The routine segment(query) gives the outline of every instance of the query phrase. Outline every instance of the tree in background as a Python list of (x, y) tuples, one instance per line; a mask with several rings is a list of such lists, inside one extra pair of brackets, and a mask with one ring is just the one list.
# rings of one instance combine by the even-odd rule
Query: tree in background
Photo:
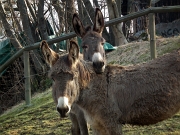
[(14, 34), (12, 30), (13, 28), (8, 22), (6, 16), (6, 15), (2, 6), (2, 3), (0, 3), (0, 19), (2, 22), (3, 27), (5, 31), (5, 33), (4, 34), (9, 38), (11, 42), (14, 46), (16, 49), (17, 50), (21, 49), (22, 47), (22, 46)]
[(45, 40), (49, 39), (47, 30), (46, 25), (46, 21), (44, 15), (44, 1), (43, 0), (39, 0), (38, 5), (38, 15), (37, 13), (38, 21), (38, 28), (40, 32), (41, 36), (42, 41), (43, 40)]
[[(121, 16), (121, 0), (118, 0), (118, 5), (117, 5), (115, 0), (106, 0), (108, 8), (109, 15), (109, 19), (112, 19), (117, 18)], [(115, 37), (115, 46), (120, 46), (118, 45), (126, 44), (127, 42), (127, 41), (122, 30), (122, 23), (118, 24), (112, 26), (112, 31)]]

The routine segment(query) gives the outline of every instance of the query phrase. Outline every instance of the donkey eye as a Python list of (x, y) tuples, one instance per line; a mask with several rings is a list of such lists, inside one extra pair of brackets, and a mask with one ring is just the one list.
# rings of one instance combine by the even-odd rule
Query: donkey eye
[(69, 79), (72, 80), (74, 79), (74, 74), (68, 74)]
[(89, 47), (87, 45), (83, 45), (82, 48), (85, 49)]
[(103, 47), (105, 43), (103, 42), (101, 44)]

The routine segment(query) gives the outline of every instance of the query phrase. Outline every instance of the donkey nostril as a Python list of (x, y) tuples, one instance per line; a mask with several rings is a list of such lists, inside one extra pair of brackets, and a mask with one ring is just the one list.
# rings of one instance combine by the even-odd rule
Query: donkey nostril
[(101, 62), (101, 66), (103, 67), (104, 66), (104, 62)]
[(68, 106), (64, 108), (61, 108), (57, 107), (57, 110), (62, 118), (66, 117), (66, 114), (69, 110)]
[(102, 68), (104, 66), (104, 62), (93, 62), (93, 67), (98, 68)]

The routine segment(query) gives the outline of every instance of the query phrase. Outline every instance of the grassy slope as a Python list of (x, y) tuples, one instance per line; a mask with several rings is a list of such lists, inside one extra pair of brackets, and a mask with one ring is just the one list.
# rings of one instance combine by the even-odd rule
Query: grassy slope
[(1, 116), (0, 117), (0, 134), (5, 135), (34, 135), (62, 135), (67, 135), (67, 133), (70, 133), (70, 128), (71, 124), (68, 118), (64, 119), (60, 119), (57, 113), (54, 102), (53, 103), (51, 92), (50, 90), (49, 90), (45, 92), (37, 95), (33, 97), (32, 101), (32, 105), (30, 107), (26, 107), (23, 102), (22, 104), (15, 107), (7, 113)]
[[(30, 107), (26, 107), (23, 102), (6, 113), (0, 116), (0, 134), (5, 135), (33, 135), (31, 134), (38, 135), (66, 135), (70, 134), (70, 128), (71, 124), (69, 119), (60, 119), (55, 109), (55, 105), (53, 102), (51, 94), (51, 90), (47, 90), (46, 92), (39, 94), (35, 95), (32, 100), (32, 104)], [(138, 42), (136, 43), (132, 43), (118, 48), (118, 51), (113, 51), (107, 55), (109, 63), (115, 63), (124, 65), (131, 64), (135, 64), (144, 62), (150, 60), (149, 47), (149, 42)], [(151, 126), (138, 127), (136, 126), (125, 125), (123, 129), (125, 135), (180, 135), (180, 113), (179, 113), (167, 120)], [(180, 48), (180, 37), (176, 37), (174, 38), (162, 39), (158, 39), (157, 42), (158, 56), (163, 54), (171, 51), (175, 49)]]
[[(149, 61), (150, 59), (150, 45), (148, 41), (144, 42), (136, 42), (130, 43), (126, 45), (124, 45), (120, 47), (118, 47), (117, 51), (114, 51), (108, 54), (107, 55), (107, 59), (108, 63), (117, 64), (123, 65), (136, 64)], [(180, 35), (179, 37), (169, 38), (159, 38), (156, 40), (157, 52), (157, 56), (163, 55), (164, 54), (170, 52), (175, 49), (180, 48)]]

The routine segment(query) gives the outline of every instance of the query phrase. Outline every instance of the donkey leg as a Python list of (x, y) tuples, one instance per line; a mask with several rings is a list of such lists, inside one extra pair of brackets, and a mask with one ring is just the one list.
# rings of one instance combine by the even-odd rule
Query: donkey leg
[[(113, 135), (115, 134), (110, 134), (106, 129), (105, 127), (100, 127), (102, 128), (96, 127), (92, 127), (91, 126), (93, 135)], [(96, 124), (96, 126), (97, 126), (97, 125)]]
[(74, 114), (72, 118), (74, 119), (72, 119), (75, 126), (75, 130), (74, 128), (75, 131), (79, 131), (79, 134), (82, 135), (88, 135), (88, 130), (87, 123), (85, 119), (83, 111), (81, 110), (77, 104), (73, 104), (71, 108), (71, 112)]
[(72, 123), (71, 132), (72, 135), (81, 135), (80, 132), (80, 130), (77, 118), (75, 114), (71, 112), (70, 111), (69, 115)]
[(77, 111), (76, 116), (78, 120), (80, 130), (81, 134), (82, 135), (88, 135), (88, 128), (87, 123), (85, 119), (83, 111), (78, 107), (78, 110), (76, 107)]
[(115, 125), (114, 126), (110, 128), (109, 125), (107, 128), (109, 132), (110, 135), (123, 135), (122, 130), (122, 125), (120, 124), (115, 123), (117, 124)]

